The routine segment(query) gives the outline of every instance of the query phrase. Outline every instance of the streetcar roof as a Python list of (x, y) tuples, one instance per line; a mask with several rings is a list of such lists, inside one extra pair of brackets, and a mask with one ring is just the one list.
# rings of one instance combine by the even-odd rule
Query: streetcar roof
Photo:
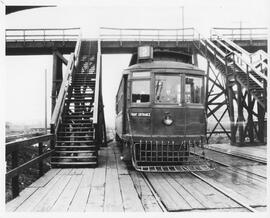
[(199, 71), (203, 71), (194, 65), (181, 62), (169, 61), (151, 61), (153, 62), (148, 62), (140, 63), (132, 65), (125, 69), (126, 70), (131, 70), (131, 71), (139, 69), (187, 69)]

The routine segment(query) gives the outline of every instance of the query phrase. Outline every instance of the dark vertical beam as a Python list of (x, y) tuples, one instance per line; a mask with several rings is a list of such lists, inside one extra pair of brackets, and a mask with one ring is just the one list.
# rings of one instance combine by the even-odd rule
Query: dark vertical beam
[(56, 51), (54, 52), (53, 53), (53, 59), (52, 82), (52, 114), (56, 103), (56, 99), (60, 89), (63, 78), (62, 73), (62, 61), (58, 56)]
[[(11, 182), (12, 184), (12, 192), (13, 198), (17, 197), (19, 194), (19, 176), (17, 175), (13, 177)], [(16, 168), (18, 165), (18, 151), (14, 151), (11, 153), (12, 159), (12, 169)]]
[[(205, 109), (206, 117), (207, 119), (208, 109), (208, 105), (209, 97), (208, 93), (209, 85), (209, 77), (210, 63), (208, 59), (207, 64), (206, 80), (205, 97)], [(205, 122), (205, 136), (207, 136), (207, 122)], [(206, 141), (208, 145), (208, 137), (206, 137)]]
[[(44, 172), (43, 174), (43, 161), (42, 159), (39, 163), (39, 175), (40, 177), (43, 176)], [(38, 154), (39, 156), (42, 155), (43, 151), (43, 142), (39, 142), (38, 145)]]
[(242, 89), (241, 84), (237, 82), (237, 97), (238, 113), (238, 122), (239, 136), (239, 140), (240, 144), (243, 144), (245, 139), (244, 130), (244, 123), (243, 106), (242, 102), (243, 100)]
[[(235, 126), (234, 111), (233, 98), (234, 96), (233, 85), (229, 80), (228, 75), (226, 78), (227, 95), (228, 105), (228, 111), (230, 120), (231, 136), (231, 144), (235, 144), (236, 142), (236, 130)], [(225, 68), (226, 74), (227, 76), (228, 74), (228, 61), (226, 57), (225, 62)]]
[(197, 54), (194, 50), (193, 52), (193, 56), (192, 54), (193, 58), (193, 64), (196, 66), (198, 66), (198, 52)]
[(248, 93), (248, 125), (247, 123), (248, 127), (248, 135), (251, 143), (254, 142), (254, 128), (253, 115), (252, 111), (253, 111), (254, 102), (252, 101), (252, 97), (249, 91)]
[(258, 117), (258, 140), (263, 143), (264, 143), (264, 131), (265, 125), (264, 125), (265, 109), (258, 103), (257, 103)]

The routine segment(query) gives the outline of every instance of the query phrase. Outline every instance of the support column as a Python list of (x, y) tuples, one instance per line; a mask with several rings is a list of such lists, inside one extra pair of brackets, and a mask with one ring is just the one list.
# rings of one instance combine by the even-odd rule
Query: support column
[[(208, 105), (209, 95), (208, 90), (209, 92), (209, 75), (210, 67), (210, 63), (211, 62), (207, 61), (207, 70), (206, 83), (206, 87), (205, 91), (206, 89), (205, 96), (205, 106), (206, 120), (208, 117)], [(208, 140), (209, 142), (207, 135), (207, 121), (205, 124), (205, 134), (207, 143), (208, 145)]]
[(244, 143), (245, 139), (244, 130), (244, 125), (243, 121), (244, 122), (243, 110), (243, 106), (242, 99), (243, 101), (242, 89), (241, 84), (237, 82), (237, 94), (238, 92), (237, 96), (238, 112), (238, 125), (239, 135), (239, 139), (240, 145)]
[(255, 142), (254, 141), (254, 129), (253, 114), (252, 115), (254, 103), (252, 100), (251, 94), (249, 92), (248, 94), (248, 125), (247, 123), (248, 127), (248, 135), (251, 143)]
[(56, 98), (59, 92), (63, 78), (62, 73), (62, 61), (58, 56), (56, 51), (54, 52), (53, 53), (53, 59), (52, 82), (52, 114), (56, 103)]
[(235, 125), (234, 114), (233, 97), (233, 87), (228, 85), (227, 88), (228, 86), (228, 109), (230, 120), (231, 136), (231, 143), (232, 145), (236, 143), (236, 132)]
[(198, 55), (194, 50), (193, 52), (193, 56), (192, 54), (193, 60), (193, 64), (198, 67)]
[(258, 140), (263, 143), (264, 143), (264, 133), (265, 129), (264, 131), (265, 125), (264, 125), (265, 109), (258, 103), (257, 102), (258, 118)]

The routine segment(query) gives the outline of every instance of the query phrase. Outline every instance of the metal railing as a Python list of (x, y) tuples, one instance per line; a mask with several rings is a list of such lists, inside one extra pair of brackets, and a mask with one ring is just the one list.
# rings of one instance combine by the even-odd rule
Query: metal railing
[(100, 39), (103, 41), (109, 40), (116, 41), (159, 41), (174, 41), (178, 42), (183, 41), (190, 41), (194, 40), (194, 28), (174, 29), (157, 29), (151, 28), (147, 29), (139, 28), (117, 28), (101, 27), (100, 30)]
[(6, 143), (11, 142), (16, 140), (16, 141), (25, 139), (26, 138), (37, 136), (45, 134), (44, 133), (44, 131), (40, 131), (38, 132), (34, 132), (26, 133), (18, 134), (10, 135), (6, 136), (5, 141)]
[[(251, 74), (250, 75), (249, 71), (253, 71), (256, 74), (261, 78), (265, 80), (267, 80), (267, 76), (261, 72), (254, 66), (248, 61), (244, 58), (237, 52), (231, 50), (230, 53), (230, 58), (232, 58), (234, 62), (242, 71), (246, 73), (248, 77), (249, 77), (255, 82), (262, 88), (264, 88), (264, 85), (262, 81), (260, 81), (255, 77)], [(210, 40), (202, 36), (201, 34), (197, 33), (199, 35), (198, 38), (200, 38), (199, 43), (199, 47), (201, 43), (203, 45), (207, 48), (207, 52), (208, 51), (218, 59), (222, 64), (226, 65), (225, 60), (227, 54), (224, 52)]]
[[(20, 191), (19, 182), (19, 174), (23, 172), (24, 170), (28, 169), (35, 164), (39, 163), (39, 176), (42, 176), (44, 172), (43, 171), (43, 160), (51, 155), (51, 154), (54, 150), (54, 135), (52, 134), (47, 134), (19, 141), (12, 142), (6, 143), (6, 158), (7, 160), (7, 156), (11, 154), (11, 170), (9, 170), (6, 174), (6, 180), (11, 179), (12, 193), (13, 197), (15, 197), (19, 195), (19, 189)], [(25, 163), (23, 163), (19, 165), (19, 162), (18, 153), (24, 149), (28, 146), (31, 146), (38, 143), (38, 156), (35, 157)], [(43, 143), (49, 141), (50, 141), (50, 146), (44, 154), (43, 152)]]
[(74, 53), (71, 53), (63, 80), (61, 84), (60, 90), (56, 100), (56, 105), (55, 105), (51, 120), (51, 125), (50, 123), (51, 129), (51, 133), (54, 134), (57, 132), (59, 125), (61, 122), (61, 115), (63, 111), (65, 100), (68, 93), (68, 87), (71, 82), (72, 75), (78, 63), (78, 58), (80, 53), (81, 41), (81, 35), (79, 35), (77, 39), (77, 41)]
[[(237, 55), (241, 56), (241, 59), (237, 57), (237, 64), (241, 65), (243, 67), (247, 67), (243, 65), (242, 59), (243, 60), (253, 66), (255, 70), (255, 72), (258, 71), (263, 73), (264, 74), (268, 71), (268, 67), (269, 68), (267, 63), (268, 57), (267, 53), (262, 50), (258, 50), (257, 52), (253, 53), (251, 53), (247, 51), (229, 39), (225, 37), (213, 29), (211, 32), (212, 32), (211, 39), (214, 40), (224, 47), (230, 52), (232, 53), (236, 53)], [(234, 50), (230, 49), (231, 46)], [(239, 52), (234, 52), (237, 51)]]
[[(216, 27), (212, 29), (218, 32), (218, 33), (231, 40), (267, 40), (268, 38), (268, 29), (265, 27), (246, 28), (220, 28)], [(212, 33), (211, 34), (212, 36)]]
[(78, 37), (80, 34), (80, 28), (43, 28), (39, 29), (6, 29), (5, 34), (6, 43), (7, 42), (19, 42), (40, 41), (45, 42), (50, 41), (63, 41), (61, 42), (70, 41), (76, 41)]

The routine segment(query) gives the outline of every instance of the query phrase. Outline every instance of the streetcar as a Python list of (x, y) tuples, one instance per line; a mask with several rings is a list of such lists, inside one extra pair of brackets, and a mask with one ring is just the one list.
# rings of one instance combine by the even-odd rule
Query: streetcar
[(116, 97), (116, 140), (120, 148), (123, 160), (130, 161), (135, 169), (139, 171), (160, 171), (164, 172), (173, 171), (209, 170), (209, 167), (204, 158), (204, 145), (206, 129), (206, 116), (204, 103), (205, 99), (205, 72), (192, 64), (192, 55), (180, 52), (166, 50), (156, 49), (150, 46), (141, 46), (132, 57), (128, 68), (124, 70)]

